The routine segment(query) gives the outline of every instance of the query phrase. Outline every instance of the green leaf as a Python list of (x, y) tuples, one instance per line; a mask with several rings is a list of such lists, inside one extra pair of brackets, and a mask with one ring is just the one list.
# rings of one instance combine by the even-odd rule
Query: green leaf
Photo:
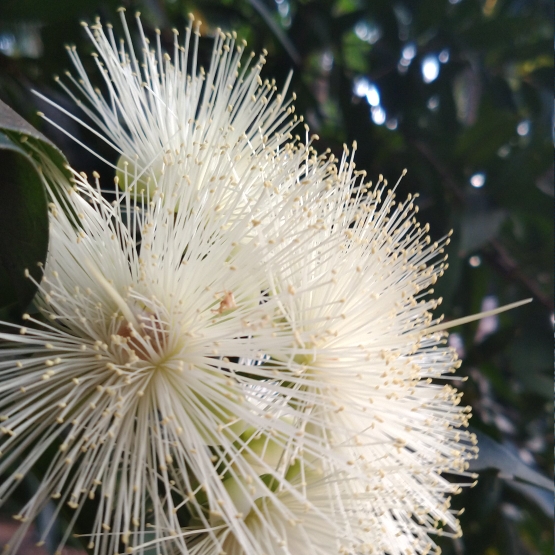
[(475, 472), (490, 469), (494, 469), (498, 471), (501, 478), (512, 481), (518, 481), (537, 486), (549, 491), (554, 491), (554, 485), (551, 480), (528, 466), (515, 455), (511, 451), (488, 436), (476, 430), (472, 430), (476, 435), (478, 439), (479, 453), (478, 459), (470, 461), (470, 470)]
[(0, 131), (8, 135), (13, 142), (18, 143), (17, 137), (27, 137), (28, 146), (23, 143), (17, 145), (26, 151), (26, 153), (36, 159), (33, 148), (37, 148), (46, 153), (68, 179), (72, 178), (71, 172), (67, 169), (68, 163), (62, 152), (47, 138), (2, 101), (0, 101)]
[(510, 488), (515, 490), (521, 494), (543, 511), (545, 515), (552, 519), (554, 515), (553, 510), (553, 496), (550, 492), (545, 490), (545, 489), (515, 481), (507, 482)]
[(41, 278), (41, 270), (37, 264), (45, 262), (48, 244), (48, 221), (46, 193), (37, 167), (31, 156), (4, 134), (0, 133), (0, 199), (0, 220), (2, 224), (2, 232), (0, 236), (0, 307), (8, 311), (19, 309), (24, 310), (33, 298), (36, 288), (33, 281), (24, 277), (25, 269), (38, 282)]
[(13, 319), (27, 307), (36, 292), (36, 286), (32, 280), (24, 278), (25, 270), (29, 270), (30, 275), (37, 283), (42, 278), (41, 270), (38, 264), (45, 262), (48, 244), (48, 226), (47, 197), (40, 171), (40, 153), (49, 157), (67, 178), (71, 177), (65, 157), (55, 145), (5, 104), (0, 101), (0, 220), (2, 224), (0, 238), (0, 319)]

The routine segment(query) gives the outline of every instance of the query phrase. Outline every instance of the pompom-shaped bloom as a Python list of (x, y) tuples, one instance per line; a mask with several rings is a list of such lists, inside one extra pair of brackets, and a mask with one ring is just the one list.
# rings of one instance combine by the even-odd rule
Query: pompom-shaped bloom
[[(344, 506), (364, 520), (360, 545), (371, 546), (368, 553), (426, 553), (432, 544), (428, 533), (460, 534), (460, 526), (449, 506), (449, 495), (458, 491), (459, 485), (446, 480), (443, 473), (465, 474), (469, 460), (475, 456), (475, 438), (465, 430), (469, 409), (457, 406), (461, 397), (447, 381), (460, 364), (453, 350), (445, 346), (445, 333), (430, 312), (441, 302), (431, 298), (432, 286), (447, 266), (441, 254), (448, 238), (433, 244), (428, 235), (428, 226), (422, 227), (414, 219), (417, 209), (412, 198), (398, 204), (393, 189), (386, 190), (384, 181), (372, 186), (360, 180), (356, 187), (351, 180), (337, 179), (322, 213), (315, 208), (313, 217), (324, 221), (302, 261), (272, 273), (272, 291), (290, 291), (280, 308), (295, 340), (285, 350), (270, 353), (275, 365), (291, 375), (291, 402), (305, 410), (305, 432), (314, 442), (319, 438), (327, 451), (345, 454), (347, 466), (336, 470), (353, 478), (345, 482)], [(353, 164), (345, 155), (341, 165)]]
[[(120, 176), (127, 175), (131, 184), (140, 192), (150, 183), (151, 192), (169, 165), (179, 158), (188, 160), (187, 177), (198, 190), (208, 187), (215, 175), (226, 175), (231, 184), (241, 182), (244, 194), (248, 194), (249, 187), (260, 187), (264, 182), (256, 170), (264, 165), (264, 153), (270, 150), (275, 153), (291, 136), (290, 131), (298, 120), (290, 101), (285, 100), (286, 85), (279, 94), (275, 82), (261, 81), (260, 72), (265, 62), (265, 52), (253, 64), (254, 52), (244, 60), (245, 41), (237, 46), (235, 34), (217, 32), (208, 70), (199, 65), (197, 58), (200, 22), (192, 19), (182, 39), (174, 28), (174, 54), (172, 59), (162, 51), (159, 30), (154, 49), (145, 35), (137, 14), (137, 27), (140, 38), (140, 49), (135, 50), (122, 8), (121, 17), (127, 40), (117, 43), (110, 24), (104, 29), (99, 20), (91, 27), (83, 24), (96, 49), (94, 55), (105, 85), (105, 94), (94, 88), (74, 48), (67, 48), (78, 74), (77, 79), (67, 72), (73, 86), (69, 87), (59, 80), (64, 89), (95, 124), (102, 138), (120, 154), (117, 170)], [(90, 129), (88, 124), (68, 113), (72, 117)], [(61, 109), (46, 97), (42, 99)]]
[[(97, 510), (89, 545), (98, 554), (119, 552), (120, 547), (135, 554), (157, 543), (161, 551), (187, 552), (186, 535), (179, 530), (189, 522), (197, 529), (210, 530), (215, 518), (241, 539), (244, 527), (223, 483), (228, 478), (262, 483), (258, 473), (262, 466), (278, 482), (283, 476), (264, 463), (250, 446), (249, 429), (269, 433), (279, 445), (295, 453), (300, 411), (287, 405), (290, 384), (271, 367), (262, 364), (267, 353), (289, 343), (289, 329), (282, 326), (278, 305), (280, 293), (269, 295), (268, 274), (273, 267), (286, 267), (304, 256), (304, 244), (315, 231), (305, 208), (326, 195), (331, 166), (314, 157), (310, 144), (291, 142), (282, 147), (259, 140), (260, 149), (250, 150), (254, 138), (245, 136), (231, 144), (218, 142), (222, 132), (211, 133), (219, 123), (211, 120), (204, 122), (214, 141), (193, 145), (181, 143), (164, 150), (164, 168), (141, 188), (128, 171), (112, 193), (113, 203), (103, 198), (97, 174), (92, 184), (76, 173), (74, 185), (68, 184), (48, 159), (42, 160), (50, 198), (50, 240), (48, 256), (36, 300), (40, 314), (24, 317), (31, 323), (14, 334), (0, 335), (5, 344), (0, 353), (0, 416), (2, 423), (0, 473), (10, 472), (0, 488), (0, 502), (5, 500), (47, 451), (51, 457), (39, 488), (17, 517), (24, 523), (7, 549), (14, 554), (29, 524), (51, 497), (70, 506), (77, 516), (86, 502)], [(283, 123), (282, 109), (266, 115), (273, 132)], [(265, 380), (263, 400), (257, 393)], [(254, 105), (266, 106), (259, 96)]]

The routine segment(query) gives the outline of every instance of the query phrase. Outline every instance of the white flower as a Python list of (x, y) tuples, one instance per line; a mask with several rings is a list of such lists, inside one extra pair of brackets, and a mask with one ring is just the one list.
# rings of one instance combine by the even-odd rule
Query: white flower
[[(161, 142), (149, 156), (165, 155), (163, 165), (141, 187), (124, 171), (122, 191), (115, 187), (112, 204), (102, 197), (97, 173), (92, 184), (77, 173), (72, 188), (47, 159), (42, 160), (50, 198), (50, 240), (48, 256), (36, 301), (41, 315), (25, 316), (30, 326), (0, 336), (6, 345), (0, 352), (0, 417), (2, 421), (0, 472), (9, 474), (0, 488), (0, 502), (7, 498), (25, 474), (49, 452), (48, 466), (37, 491), (16, 517), (24, 523), (6, 550), (14, 554), (28, 526), (51, 497), (70, 506), (77, 516), (86, 502), (96, 510), (89, 546), (96, 554), (115, 553), (122, 544), (129, 553), (142, 552), (155, 543), (162, 550), (187, 551), (186, 536), (179, 530), (191, 519), (197, 528), (210, 530), (215, 517), (241, 538), (244, 532), (223, 482), (229, 473), (236, 479), (258, 479), (257, 453), (243, 459), (245, 429), (271, 433), (277, 442), (294, 453), (298, 414), (282, 400), (290, 385), (262, 363), (267, 353), (291, 341), (276, 316), (278, 295), (268, 296), (267, 274), (273, 267), (286, 267), (303, 256), (303, 244), (313, 234), (305, 207), (325, 193), (330, 167), (314, 157), (311, 146), (277, 139), (276, 130), (291, 126), (281, 100), (272, 105), (264, 100), (273, 88), (256, 84), (257, 69), (247, 85), (224, 80), (221, 88), (236, 99), (238, 111), (211, 113), (194, 122), (191, 141), (168, 144)], [(214, 74), (230, 71), (225, 56), (213, 65)], [(243, 122), (242, 134), (229, 143), (234, 121)], [(253, 402), (261, 379), (267, 380), (262, 401)], [(138, 118), (145, 105), (125, 105)], [(267, 141), (264, 132), (275, 132)], [(258, 95), (251, 102), (246, 93)], [(119, 68), (126, 80), (126, 67)], [(276, 418), (287, 413), (289, 420)]]
[[(124, 14), (121, 8), (121, 18), (127, 41), (117, 42), (110, 24), (104, 29), (99, 20), (91, 26), (83, 24), (96, 49), (94, 56), (105, 83), (105, 96), (94, 88), (74, 48), (67, 48), (78, 73), (78, 79), (67, 73), (74, 87), (59, 83), (97, 127), (92, 130), (121, 155), (117, 167), (119, 176), (128, 175), (129, 181), (139, 192), (149, 185), (151, 190), (156, 187), (167, 167), (180, 158), (187, 161), (188, 178), (196, 189), (208, 187), (215, 176), (227, 175), (231, 184), (241, 182), (244, 194), (262, 185), (258, 168), (263, 165), (266, 151), (276, 152), (291, 136), (290, 132), (298, 120), (290, 100), (285, 100), (288, 81), (279, 94), (274, 81), (261, 81), (260, 72), (265, 62), (266, 51), (254, 62), (254, 52), (245, 60), (244, 51), (246, 42), (236, 45), (236, 34), (217, 32), (208, 71), (198, 65), (197, 56), (200, 20), (195, 22), (192, 16), (184, 38), (174, 29), (174, 53), (172, 59), (162, 51), (159, 30), (154, 49), (145, 35), (138, 15), (137, 26), (140, 37), (140, 49), (136, 52)], [(39, 94), (45, 100), (91, 130), (89, 125)], [(271, 183), (275, 188), (282, 184)]]
[(393, 189), (386, 190), (383, 181), (373, 186), (339, 179), (323, 211), (314, 215), (325, 220), (320, 235), (315, 235), (301, 263), (271, 274), (272, 290), (292, 292), (280, 307), (296, 340), (284, 350), (271, 353), (275, 364), (292, 375), (291, 401), (306, 408), (306, 437), (320, 438), (325, 451), (343, 453), (348, 466), (339, 465), (337, 472), (354, 478), (345, 481), (343, 505), (366, 521), (364, 529), (360, 530), (361, 545), (372, 546), (373, 552), (390, 554), (425, 553), (433, 544), (428, 533), (461, 534), (456, 515), (449, 508), (449, 496), (459, 490), (459, 485), (446, 480), (444, 472), (465, 475), (469, 460), (475, 456), (475, 438), (464, 430), (469, 417), (468, 407), (459, 407), (460, 395), (447, 382), (460, 364), (453, 350), (445, 346), (445, 333), (436, 329), (431, 312), (441, 301), (433, 300), (431, 287), (447, 267), (441, 255), (448, 238), (436, 243), (429, 241), (428, 226), (422, 227), (414, 219), (417, 209), (412, 198), (398, 204)]

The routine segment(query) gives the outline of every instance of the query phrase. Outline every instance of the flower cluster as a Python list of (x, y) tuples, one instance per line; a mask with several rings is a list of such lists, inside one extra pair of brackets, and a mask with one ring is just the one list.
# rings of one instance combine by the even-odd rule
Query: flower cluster
[[(244, 63), (243, 47), (233, 34), (217, 33), (208, 71), (197, 65), (199, 24), (192, 19), (182, 42), (176, 30), (173, 57), (163, 54), (159, 32), (152, 48), (137, 18), (141, 49), (137, 54), (123, 13), (126, 40), (118, 43), (110, 26), (84, 26), (96, 49), (95, 58), (104, 80), (104, 93), (94, 89), (74, 49), (68, 49), (79, 76), (63, 87), (95, 125), (94, 130), (119, 153), (113, 189), (101, 190), (98, 175), (75, 174), (71, 183), (44, 157), (43, 171), (50, 198), (50, 247), (36, 299), (37, 313), (24, 315), (28, 325), (0, 335), (0, 417), (2, 421), (0, 502), (8, 498), (28, 471), (40, 467), (41, 485), (16, 517), (23, 523), (7, 550), (14, 554), (29, 524), (52, 498), (74, 512), (67, 535), (84, 507), (97, 516), (88, 531), (89, 549), (96, 555), (131, 553), (259, 555), (332, 554), (425, 554), (435, 547), (429, 534), (461, 534), (448, 498), (461, 487), (444, 473), (458, 474), (469, 484), (468, 460), (475, 455), (474, 438), (465, 429), (470, 413), (447, 380), (459, 364), (433, 311), (439, 304), (431, 288), (446, 267), (443, 250), (450, 238), (434, 243), (416, 219), (418, 208), (412, 196), (401, 203), (382, 177), (373, 185), (354, 166), (355, 145), (338, 159), (330, 151), (318, 156), (306, 127), (274, 83), (260, 79), (264, 56)], [(303, 138), (292, 133), (304, 126)]]

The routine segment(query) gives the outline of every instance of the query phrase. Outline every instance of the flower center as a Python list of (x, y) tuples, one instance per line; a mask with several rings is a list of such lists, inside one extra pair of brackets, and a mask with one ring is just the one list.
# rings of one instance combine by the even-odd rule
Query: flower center
[(117, 331), (117, 336), (124, 338), (127, 347), (135, 354), (137, 358), (144, 361), (151, 360), (154, 355), (162, 355), (166, 346), (167, 332), (162, 322), (154, 315), (144, 312), (136, 317), (140, 330), (136, 330), (134, 326), (128, 321), (123, 320)]

